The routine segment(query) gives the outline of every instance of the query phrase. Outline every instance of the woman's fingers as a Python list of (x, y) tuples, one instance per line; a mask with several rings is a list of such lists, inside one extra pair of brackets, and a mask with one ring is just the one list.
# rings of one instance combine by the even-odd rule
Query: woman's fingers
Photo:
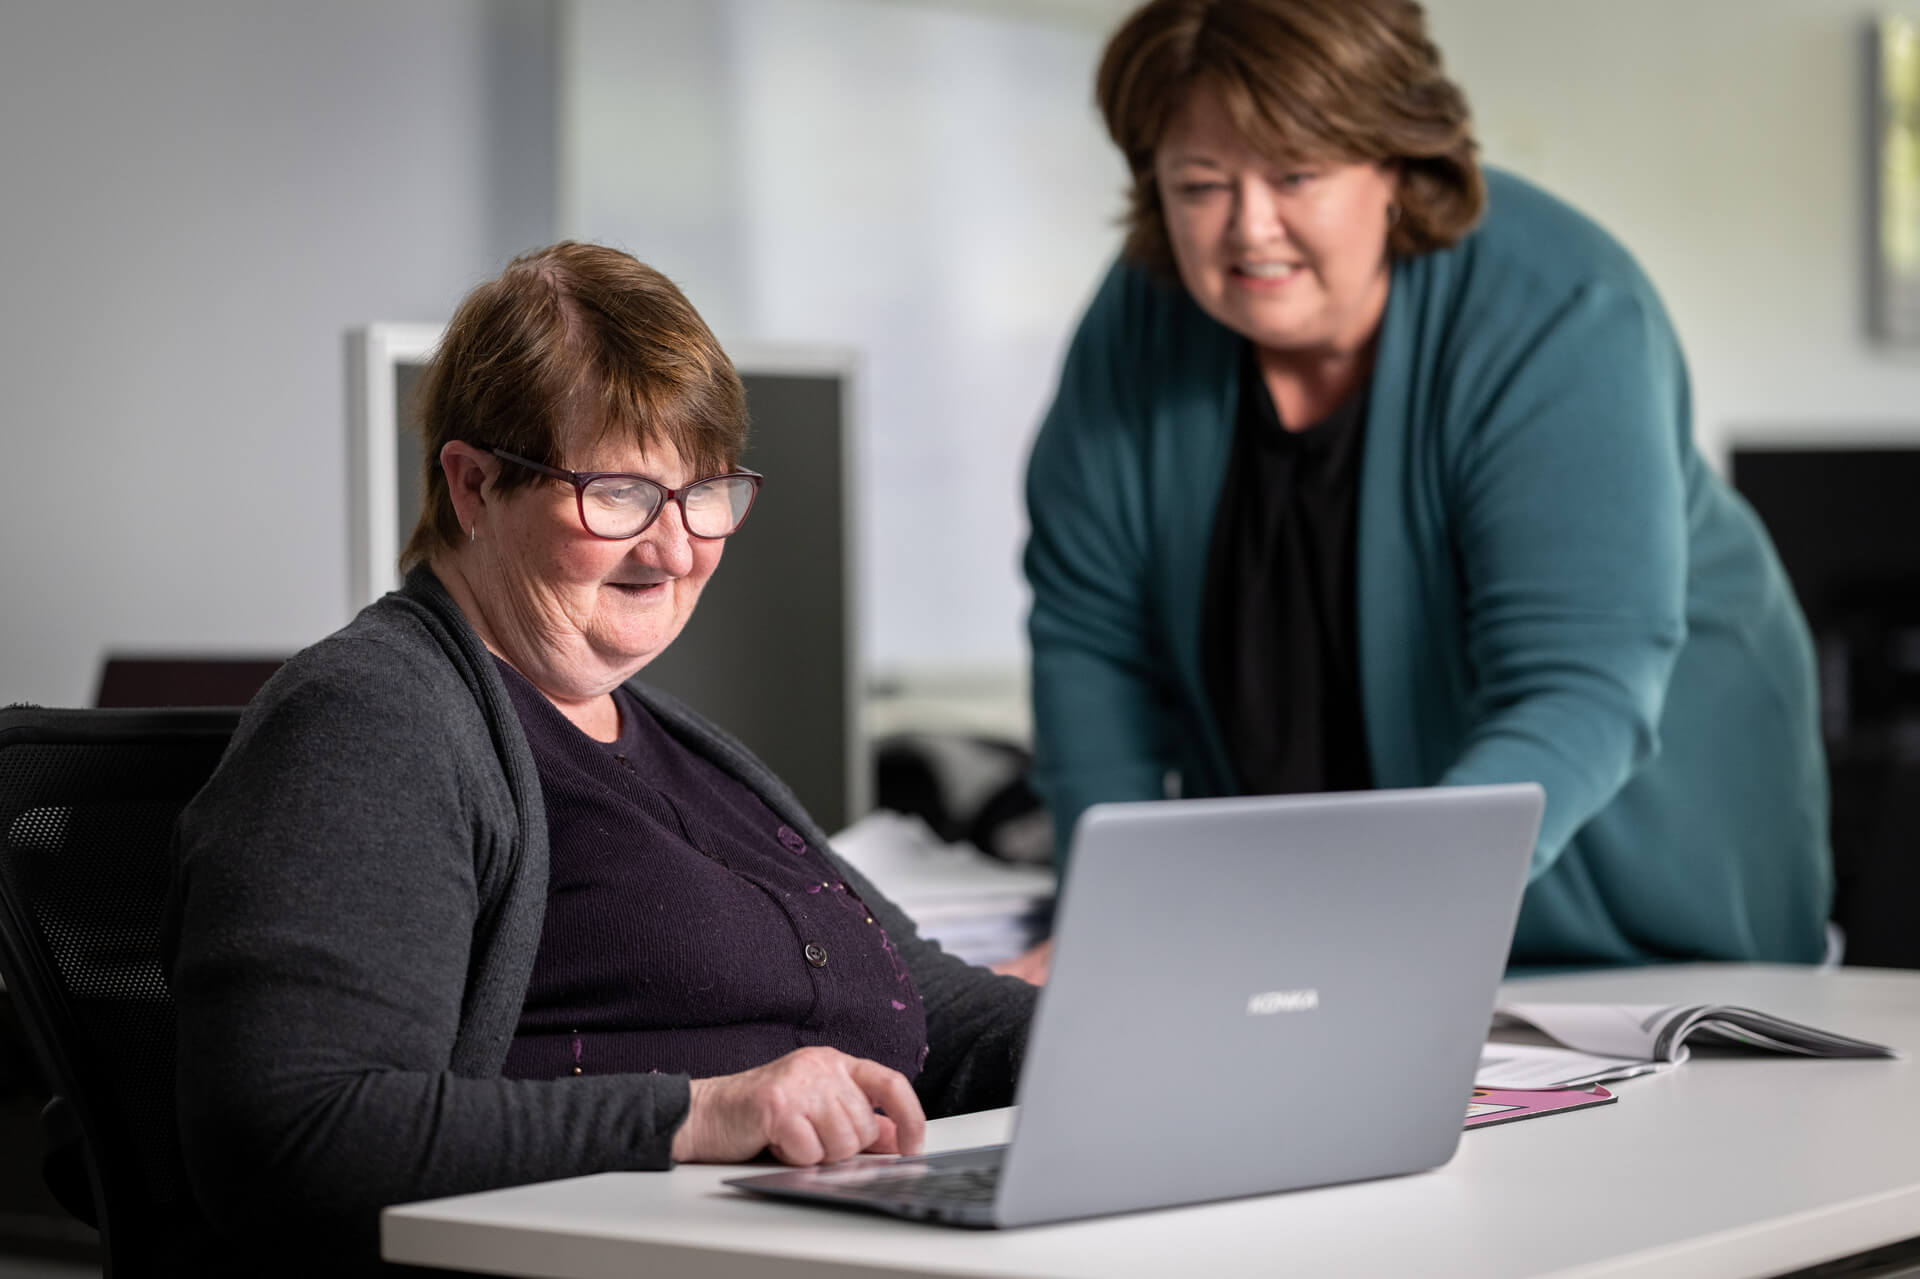
[(767, 1148), (779, 1161), (800, 1166), (810, 1166), (824, 1161), (825, 1149), (814, 1122), (804, 1111), (788, 1110), (774, 1118), (772, 1128), (768, 1135)]
[(841, 1081), (834, 1081), (829, 1091), (819, 1097), (810, 1109), (809, 1116), (813, 1123), (821, 1150), (820, 1162), (837, 1162), (858, 1153), (864, 1145), (856, 1110), (846, 1094), (848, 1090)]
[(902, 1154), (898, 1142), (897, 1129), (893, 1120), (886, 1115), (875, 1114), (876, 1134), (873, 1140), (865, 1149), (865, 1153), (882, 1154)]
[(852, 1096), (836, 1095), (823, 1099), (818, 1105), (789, 1111), (775, 1140), (769, 1143), (770, 1153), (783, 1162), (801, 1166), (837, 1162), (871, 1149), (879, 1136), (879, 1118), (856, 1094)]
[(674, 1158), (683, 1161), (735, 1161), (767, 1149), (784, 1162), (802, 1166), (841, 1160), (869, 1150), (881, 1153), (917, 1153), (924, 1139), (925, 1116), (908, 1080), (898, 1072), (871, 1061), (824, 1048), (800, 1049), (764, 1066), (734, 1075), (694, 1081), (688, 1116), (674, 1142)]
[(1013, 976), (1037, 985), (1044, 985), (1049, 977), (1051, 957), (1051, 938), (1019, 956), (992, 966), (991, 971), (1001, 975)]
[(925, 1122), (924, 1112), (908, 1080), (900, 1073), (867, 1059), (849, 1058), (851, 1078), (863, 1092), (870, 1110), (877, 1108), (893, 1122), (898, 1153), (917, 1154), (924, 1142)]

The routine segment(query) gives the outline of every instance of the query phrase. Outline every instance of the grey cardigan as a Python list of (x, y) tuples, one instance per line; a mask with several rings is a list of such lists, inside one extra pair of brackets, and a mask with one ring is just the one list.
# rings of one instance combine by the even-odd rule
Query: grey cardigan
[[(501, 1078), (539, 942), (548, 884), (546, 821), (534, 763), (498, 670), (440, 582), (423, 567), (343, 629), (290, 660), (251, 704), (216, 774), (180, 819), (164, 946), (179, 1014), (178, 1109), (189, 1179), (214, 1228), (237, 1242), (272, 1234), (281, 1257), (296, 1238), (333, 1269), (374, 1264), (378, 1209), (390, 1203), (601, 1171), (664, 1168), (689, 1102), (686, 1076), (644, 1075), (533, 1081)], [(892, 937), (925, 1002), (931, 1051), (915, 1086), (930, 1117), (1010, 1103), (1035, 989), (947, 956), (854, 870), (839, 867)], [(628, 685), (675, 737), (743, 782), (818, 849), (829, 843), (787, 788), (740, 744), (674, 700), (637, 682)]]

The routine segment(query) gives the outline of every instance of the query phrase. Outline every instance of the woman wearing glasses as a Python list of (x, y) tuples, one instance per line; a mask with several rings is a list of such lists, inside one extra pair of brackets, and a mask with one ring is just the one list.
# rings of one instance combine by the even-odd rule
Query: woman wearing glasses
[(633, 678), (678, 635), (753, 503), (761, 478), (736, 466), (747, 429), (743, 391), (729, 361), (679, 291), (650, 268), (607, 248), (564, 243), (519, 259), (460, 306), (421, 391), (428, 464), (424, 512), (405, 552), (406, 584), (288, 664), (252, 704), (217, 774), (181, 820), (171, 932), (171, 985), (180, 1009), (180, 1123), (198, 1200), (230, 1240), (304, 1238), (327, 1273), (374, 1259), (377, 1209), (398, 1201), (598, 1171), (774, 1156), (802, 1165), (919, 1146), (925, 1117), (1009, 1103), (1032, 989), (946, 957), (832, 852), (788, 790), (724, 732)]
[(1106, 47), (1095, 96), (1133, 176), (1125, 246), (1077, 332), (1028, 471), (1037, 783), (1052, 811), (1061, 856), (1078, 814), (1095, 801), (1192, 796), (1537, 780), (1548, 804), (1512, 955), (1520, 962), (1641, 962), (1658, 957), (1817, 961), (1830, 894), (1824, 779), (1810, 639), (1765, 532), (1694, 449), (1686, 363), (1658, 295), (1626, 252), (1593, 223), (1539, 189), (1477, 165), (1467, 108), (1411, 0), (1156, 0), (1134, 12)]

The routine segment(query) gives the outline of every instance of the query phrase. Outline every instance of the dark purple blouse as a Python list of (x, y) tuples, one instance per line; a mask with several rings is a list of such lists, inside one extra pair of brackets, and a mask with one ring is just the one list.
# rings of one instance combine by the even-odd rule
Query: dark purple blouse
[(889, 938), (829, 861), (740, 782), (675, 739), (624, 689), (615, 692), (622, 728), (616, 743), (598, 743), (579, 730), (516, 670), (498, 662), (537, 764), (547, 812), (550, 870), (544, 930), (504, 1075), (516, 1078), (655, 1071), (704, 1077), (749, 1069), (803, 1046), (827, 1045), (916, 1076), (928, 1050), (921, 999)]

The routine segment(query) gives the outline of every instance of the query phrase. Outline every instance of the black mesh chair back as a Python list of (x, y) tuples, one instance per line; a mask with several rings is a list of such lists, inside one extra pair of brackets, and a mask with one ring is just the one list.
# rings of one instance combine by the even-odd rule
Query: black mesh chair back
[[(238, 719), (238, 710), (71, 710), (16, 707), (0, 710), (0, 971), (54, 1095), (46, 1110), (50, 1187), (65, 1206), (100, 1228), (107, 1276), (195, 1274), (217, 1267), (185, 1179), (174, 1110), (175, 1014), (159, 958), (159, 925), (170, 873), (169, 843), (175, 816), (211, 774)], [(61, 1164), (60, 1145), (71, 1138), (85, 1159)]]

